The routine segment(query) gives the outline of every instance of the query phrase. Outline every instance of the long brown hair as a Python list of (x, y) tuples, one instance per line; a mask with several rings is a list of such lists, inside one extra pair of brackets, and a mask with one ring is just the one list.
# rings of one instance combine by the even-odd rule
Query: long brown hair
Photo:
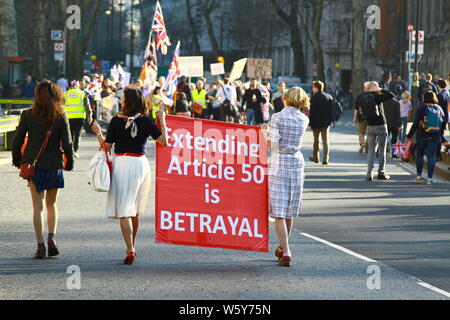
[(141, 114), (142, 116), (147, 117), (149, 109), (145, 98), (141, 90), (131, 87), (127, 87), (124, 92), (124, 104), (122, 110), (122, 114), (126, 116), (132, 117), (137, 114)]
[(35, 90), (35, 100), (32, 109), (32, 114), (37, 120), (40, 124), (46, 127), (50, 127), (57, 120), (64, 116), (64, 94), (62, 90), (55, 83), (48, 81), (44, 81), (39, 83)]

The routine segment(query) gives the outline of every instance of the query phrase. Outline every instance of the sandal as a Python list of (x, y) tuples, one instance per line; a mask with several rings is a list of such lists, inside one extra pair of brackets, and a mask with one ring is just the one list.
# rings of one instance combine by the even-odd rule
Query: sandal
[(127, 256), (124, 261), (124, 264), (128, 265), (132, 265), (134, 262), (135, 258), (137, 254), (134, 252), (129, 252)]
[(283, 249), (280, 245), (275, 251), (275, 256), (280, 260), (283, 256)]

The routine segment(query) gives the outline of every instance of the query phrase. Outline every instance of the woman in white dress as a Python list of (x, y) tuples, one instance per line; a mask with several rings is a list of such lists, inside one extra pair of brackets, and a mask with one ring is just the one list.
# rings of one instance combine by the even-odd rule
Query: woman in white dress
[(271, 125), (268, 138), (268, 144), (271, 151), (271, 158), (269, 166), (269, 204), (271, 217), (275, 219), (276, 223), (276, 231), (279, 237), (280, 245), (276, 250), (275, 254), (279, 259), (279, 265), (287, 267), (291, 265), (291, 254), (289, 244), (289, 239), (293, 226), (293, 219), (300, 215), (304, 180), (304, 160), (302, 152), (302, 146), (303, 138), (309, 124), (309, 119), (302, 111), (310, 106), (310, 99), (304, 90), (299, 87), (293, 87), (284, 94), (284, 102), (286, 106), (281, 112), (274, 114), (271, 120)]
[(157, 128), (153, 119), (148, 116), (149, 109), (141, 90), (134, 88), (125, 88), (124, 95), (122, 113), (113, 118), (109, 126), (106, 139), (104, 139), (100, 127), (96, 122), (93, 126), (93, 131), (97, 134), (100, 145), (104, 146), (108, 152), (114, 145), (115, 157), (113, 165), (113, 172), (111, 186), (108, 196), (106, 211), (106, 217), (119, 220), (123, 236), (127, 249), (127, 256), (123, 262), (128, 265), (133, 264), (136, 256), (135, 243), (140, 221), (140, 216), (144, 214), (146, 208), (151, 186), (150, 165), (146, 155), (146, 144), (150, 136), (160, 144), (166, 146), (168, 141), (164, 111), (158, 110), (156, 115), (160, 122), (161, 129)]

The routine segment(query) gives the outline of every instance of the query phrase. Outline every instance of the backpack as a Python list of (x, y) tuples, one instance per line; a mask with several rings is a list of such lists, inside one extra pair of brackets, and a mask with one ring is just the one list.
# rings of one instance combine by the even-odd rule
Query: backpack
[(427, 108), (425, 116), (422, 124), (423, 128), (423, 130), (427, 133), (439, 133), (441, 130), (442, 125), (444, 121), (443, 116), (439, 109), (435, 106), (427, 106)]
[(340, 103), (334, 99), (330, 101), (331, 103), (331, 118), (333, 123), (335, 123), (339, 121), (344, 114), (344, 113), (343, 109)]
[(358, 105), (361, 111), (364, 118), (365, 119), (369, 121), (373, 119), (379, 118), (381, 115), (380, 109), (376, 102), (374, 95), (370, 93), (366, 93), (366, 94), (361, 95), (358, 101)]

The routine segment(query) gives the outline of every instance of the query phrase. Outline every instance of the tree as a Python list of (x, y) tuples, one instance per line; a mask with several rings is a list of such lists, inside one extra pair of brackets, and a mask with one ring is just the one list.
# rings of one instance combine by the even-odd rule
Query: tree
[(1, 45), (0, 50), (0, 69), (1, 73), (6, 74), (7, 66), (5, 58), (9, 56), (17, 56), (18, 54), (17, 32), (16, 19), (16, 13), (13, 0), (0, 0), (0, 19), (2, 26), (0, 29), (0, 41)]
[(215, 55), (219, 55), (219, 47), (217, 39), (215, 35), (214, 26), (211, 19), (211, 16), (214, 11), (219, 8), (219, 0), (197, 0), (197, 4), (199, 12), (203, 15), (207, 27), (208, 33), (210, 39), (212, 50)]
[(279, 16), (289, 27), (291, 35), (291, 46), (294, 52), (294, 73), (299, 76), (305, 82), (306, 76), (305, 59), (303, 49), (303, 45), (299, 20), (300, 4), (300, 0), (289, 0), (289, 7), (290, 9), (288, 13), (284, 10), (280, 0), (271, 0), (273, 6)]
[(200, 55), (202, 55), (202, 52), (199, 39), (199, 26), (192, 15), (193, 5), (191, 0), (185, 0), (186, 5), (187, 15), (191, 29), (192, 39), (194, 44), (194, 48), (195, 54)]
[(361, 0), (352, 0), (353, 22), (353, 50), (352, 83), (352, 90), (354, 97), (358, 92), (362, 91), (363, 85), (363, 52), (364, 30), (364, 15)]
[(97, 21), (97, 19), (104, 5), (104, 3), (100, 0), (91, 1), (87, 0), (72, 0), (71, 3), (79, 6), (82, 13), (90, 13), (90, 15), (85, 14), (82, 18), (82, 26), (81, 30), (67, 30), (67, 72), (70, 79), (79, 79), (83, 73), (84, 68), (83, 63), (83, 59), (93, 32), (94, 27)]
[(320, 37), (323, 14), (324, 0), (312, 0), (311, 3), (313, 7), (314, 11), (313, 24), (313, 37), (312, 41), (313, 43), (315, 60), (317, 64), (317, 79), (325, 82), (325, 72), (323, 51)]

